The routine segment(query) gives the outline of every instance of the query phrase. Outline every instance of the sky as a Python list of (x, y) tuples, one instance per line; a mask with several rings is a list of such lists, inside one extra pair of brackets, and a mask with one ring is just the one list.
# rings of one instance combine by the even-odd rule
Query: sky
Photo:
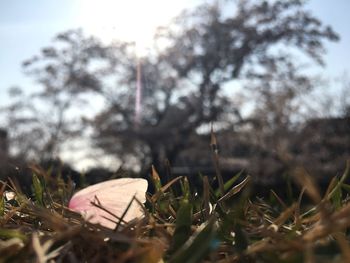
[(18, 85), (24, 88), (31, 85), (32, 79), (27, 78), (21, 71), (21, 62), (39, 53), (41, 48), (48, 45), (55, 35), (66, 30), (76, 28), (83, 28), (87, 34), (95, 34), (103, 38), (112, 38), (136, 41), (150, 43), (155, 28), (159, 25), (166, 24), (170, 19), (178, 14), (184, 8), (195, 5), (201, 1), (195, 0), (179, 0), (175, 1), (153, 0), (130, 0), (126, 1), (116, 0), (57, 0), (13, 0), (9, 1), (0, 0), (0, 105), (5, 103), (6, 91), (10, 86)]
[[(9, 1), (0, 0), (0, 108), (6, 101), (6, 90), (10, 87), (16, 85), (28, 88), (33, 84), (33, 80), (22, 74), (21, 63), (39, 52), (42, 47), (49, 45), (53, 37), (58, 33), (69, 29), (81, 27), (88, 33), (96, 34), (104, 38), (119, 38), (129, 40), (135, 40), (139, 43), (146, 43), (151, 41), (152, 35), (156, 26), (166, 23), (183, 9), (194, 6), (203, 1), (197, 0), (179, 0), (175, 1), (157, 0), (130, 0), (126, 1), (116, 0), (29, 0), (13, 0)], [(350, 32), (349, 28), (350, 20), (350, 1), (346, 0), (329, 1), (331, 0), (311, 0), (306, 6), (326, 24), (330, 24), (341, 37), (340, 43), (327, 43), (326, 47), (328, 52), (325, 56), (326, 67), (317, 69), (325, 76), (333, 78), (345, 72), (350, 72)]]
[[(83, 28), (86, 33), (93, 34), (106, 39), (112, 38), (135, 41), (146, 45), (151, 42), (154, 31), (157, 26), (165, 24), (184, 9), (193, 7), (202, 2), (201, 0), (100, 0), (14, 0), (0, 0), (0, 108), (8, 102), (7, 89), (13, 86), (17, 85), (27, 90), (33, 89), (34, 85), (33, 79), (25, 76), (21, 69), (21, 62), (39, 53), (41, 48), (50, 45), (51, 41), (56, 34), (72, 28)], [(307, 5), (308, 9), (325, 24), (331, 25), (341, 38), (339, 43), (326, 42), (327, 52), (324, 57), (326, 64), (324, 68), (316, 66), (315, 70), (327, 78), (334, 79), (346, 72), (350, 73), (350, 32), (349, 28), (350, 22), (350, 0), (344, 0), (332, 1), (328, 0), (310, 0)]]

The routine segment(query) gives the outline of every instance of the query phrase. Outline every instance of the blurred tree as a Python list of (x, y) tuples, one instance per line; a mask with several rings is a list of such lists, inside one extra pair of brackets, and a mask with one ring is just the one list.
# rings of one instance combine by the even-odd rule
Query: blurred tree
[[(43, 98), (54, 98), (58, 93), (67, 104), (64, 108), (74, 104), (78, 95), (92, 92), (104, 100), (103, 107), (93, 118), (84, 118), (93, 128), (93, 140), (97, 146), (129, 163), (134, 160), (143, 168), (152, 163), (160, 169), (165, 158), (173, 162), (183, 148), (189, 145), (199, 127), (216, 121), (227, 122), (227, 114), (237, 114), (237, 110), (223, 90), (224, 86), (240, 76), (258, 77), (266, 82), (266, 77), (254, 73), (266, 64), (277, 67), (277, 61), (280, 60), (277, 50), (284, 50), (292, 55), (294, 51), (301, 51), (322, 65), (323, 41), (328, 40), (336, 41), (339, 37), (330, 27), (326, 27), (304, 8), (304, 1), (235, 1), (234, 7), (229, 1), (225, 5), (213, 4), (205, 4), (193, 11), (187, 11), (176, 18), (169, 28), (160, 29), (155, 40), (155, 48), (146, 56), (139, 59), (142, 69), (142, 83), (144, 87), (142, 97), (142, 116), (139, 124), (135, 126), (134, 115), (136, 76), (136, 57), (135, 46), (131, 43), (116, 42), (108, 46), (103, 45), (92, 38), (86, 38), (78, 31), (69, 31), (58, 36), (58, 40), (66, 44), (65, 48), (58, 46), (43, 49), (42, 55), (25, 63), (26, 68), (31, 68), (31, 72), (44, 87)], [(293, 62), (289, 61), (289, 66), (293, 68)], [(93, 58), (96, 62), (90, 63)]]
[[(226, 7), (217, 4), (204, 5), (192, 12), (185, 12), (177, 18), (171, 26), (158, 32), (157, 43), (167, 46), (162, 51), (143, 59), (143, 82), (145, 86), (142, 124), (136, 130), (132, 125), (131, 112), (134, 92), (127, 90), (123, 96), (117, 96), (117, 101), (94, 119), (97, 142), (105, 149), (113, 149), (112, 152), (120, 152), (125, 149), (122, 144), (127, 143), (132, 152), (141, 152), (140, 148), (146, 152), (142, 156), (152, 156), (151, 160), (146, 160), (146, 164), (153, 163), (159, 167), (166, 157), (172, 162), (183, 148), (193, 137), (198, 127), (216, 121), (222, 121), (228, 112), (234, 115), (237, 111), (222, 90), (223, 86), (239, 76), (258, 77), (266, 83), (267, 79), (252, 73), (267, 63), (272, 67), (281, 59), (276, 49), (284, 47), (285, 52), (293, 47), (304, 52), (318, 62), (322, 63), (323, 46), (322, 42), (326, 39), (337, 40), (338, 38), (331, 28), (322, 26), (321, 22), (304, 10), (302, 1), (272, 1), (268, 2), (238, 1), (235, 14), (228, 13)], [(131, 66), (130, 77), (124, 78), (124, 83), (135, 85), (135, 66)], [(305, 87), (307, 79), (297, 79), (293, 84), (301, 84)], [(284, 95), (294, 92), (292, 84)], [(290, 59), (287, 66), (292, 70), (293, 64)], [(115, 138), (120, 139), (121, 143), (116, 147)], [(124, 117), (116, 117), (120, 112)], [(125, 103), (120, 103), (125, 97)]]
[(251, 73), (251, 79), (245, 85), (245, 89), (253, 99), (255, 104), (254, 109), (249, 118), (244, 121), (244, 123), (249, 122), (253, 124), (252, 135), (251, 141), (266, 151), (272, 151), (277, 153), (281, 151), (288, 153), (286, 148), (289, 143), (289, 136), (294, 132), (297, 125), (305, 121), (302, 117), (301, 111), (304, 110), (305, 99), (315, 86), (314, 79), (302, 73), (296, 68), (291, 59), (284, 55), (278, 60), (269, 60), (264, 63), (264, 68), (260, 73)]
[(5, 124), (4, 126), (8, 128), (9, 134), (7, 139), (10, 146), (10, 153), (22, 159), (36, 158), (41, 151), (43, 139), (43, 129), (39, 121), (36, 116), (36, 111), (30, 100), (24, 95), (22, 90), (18, 87), (13, 87), (9, 89), (9, 94), (11, 99), (11, 103), (1, 109), (2, 112), (6, 114)]
[(305, 122), (303, 112), (307, 103), (308, 94), (316, 87), (317, 81), (313, 78), (300, 72), (300, 69), (292, 63), (292, 58), (287, 55), (280, 55), (280, 59), (267, 60), (260, 69), (249, 74), (250, 78), (246, 82), (244, 92), (251, 98), (249, 102), (254, 104), (252, 112), (244, 119), (240, 123), (250, 147), (253, 149), (250, 154), (249, 158), (252, 164), (249, 170), (252, 174), (259, 174), (261, 177), (265, 175), (268, 177), (274, 174), (280, 174), (286, 171), (288, 164), (291, 164), (293, 143), (300, 143), (294, 140), (299, 125)]
[(55, 39), (60, 45), (60, 50), (53, 47), (43, 48), (40, 55), (23, 62), (23, 67), (26, 74), (33, 76), (40, 85), (37, 91), (26, 95), (21, 87), (13, 87), (9, 90), (9, 94), (12, 99), (10, 104), (1, 109), (7, 116), (5, 126), (10, 128), (10, 144), (14, 155), (24, 159), (49, 160), (57, 157), (64, 143), (70, 142), (68, 140), (82, 132), (79, 120), (79, 110), (84, 104), (81, 87), (85, 87), (91, 90), (97, 89), (99, 85), (99, 73), (89, 68), (89, 64), (96, 58), (104, 55), (105, 50), (101, 43), (93, 38), (84, 38), (81, 31), (70, 31), (57, 35)]

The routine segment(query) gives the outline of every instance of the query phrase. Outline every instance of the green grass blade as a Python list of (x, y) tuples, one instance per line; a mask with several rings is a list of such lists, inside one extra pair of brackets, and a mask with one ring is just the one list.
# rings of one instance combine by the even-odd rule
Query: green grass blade
[(181, 248), (169, 261), (169, 263), (184, 263), (182, 262), (191, 263), (202, 262), (203, 258), (205, 258), (211, 251), (217, 247), (216, 229), (215, 225), (214, 220), (210, 220), (203, 228), (192, 236)]
[(220, 202), (224, 201), (228, 199), (242, 190), (249, 182), (251, 178), (249, 177), (251, 176), (247, 176), (244, 180), (237, 185), (232, 188), (230, 188), (232, 189), (217, 201)]
[(224, 190), (224, 181), (220, 171), (219, 162), (218, 147), (216, 137), (213, 130), (213, 126), (211, 126), (211, 140), (210, 144), (212, 149), (212, 155), (215, 168), (216, 176), (219, 185), (219, 189), (221, 196), (223, 196), (225, 191)]
[(5, 202), (4, 197), (2, 194), (0, 197), (0, 216), (3, 216), (5, 212)]
[(0, 238), (3, 239), (19, 238), (21, 240), (25, 241), (27, 240), (27, 236), (21, 232), (17, 230), (9, 229), (0, 229)]
[(44, 187), (41, 181), (38, 176), (34, 173), (32, 179), (32, 184), (34, 192), (34, 197), (37, 204), (41, 206), (44, 206)]
[(157, 192), (161, 191), (162, 185), (159, 175), (154, 166), (152, 164), (152, 167), (151, 178), (155, 188), (156, 192)]
[(346, 167), (346, 168), (343, 174), (339, 180), (338, 181), (336, 185), (333, 189), (328, 195), (327, 198), (328, 200), (333, 198), (334, 195), (339, 195), (339, 191), (341, 191), (341, 187), (345, 184), (344, 183), (349, 176), (350, 174), (350, 161), (348, 161)]
[(181, 203), (180, 207), (177, 212), (176, 217), (176, 226), (172, 242), (172, 246), (171, 250), (176, 251), (187, 241), (191, 234), (192, 217), (193, 211), (193, 207), (189, 200), (186, 200)]
[[(224, 184), (224, 190), (225, 192), (229, 190), (237, 180), (243, 173), (243, 170), (241, 171), (237, 174), (235, 175)], [(220, 189), (218, 189), (215, 191), (215, 195), (218, 199), (221, 195)]]
[(338, 188), (337, 190), (332, 197), (332, 200), (331, 198), (334, 207), (337, 209), (340, 209), (342, 205), (342, 192), (341, 188)]

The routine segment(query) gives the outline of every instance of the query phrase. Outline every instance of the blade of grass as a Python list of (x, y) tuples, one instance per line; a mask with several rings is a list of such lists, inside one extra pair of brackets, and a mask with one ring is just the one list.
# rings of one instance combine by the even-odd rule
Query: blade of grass
[(213, 130), (213, 125), (211, 125), (211, 140), (210, 144), (212, 151), (212, 156), (216, 174), (216, 178), (218, 179), (220, 193), (222, 197), (223, 196), (225, 192), (224, 183), (219, 166), (219, 162), (218, 149), (216, 137)]
[(152, 164), (151, 173), (151, 178), (153, 183), (155, 187), (156, 192), (159, 192), (161, 190), (162, 184), (158, 173), (153, 165)]
[(4, 192), (6, 187), (6, 183), (1, 182), (2, 184), (2, 185), (0, 189), (0, 216), (3, 216), (5, 212), (5, 199)]
[(180, 176), (178, 177), (177, 177), (173, 179), (169, 182), (163, 186), (161, 187), (160, 188), (151, 198), (152, 203), (153, 202), (156, 202), (159, 197), (170, 187), (175, 183), (184, 177)]
[(203, 197), (202, 204), (203, 210), (202, 208), (204, 219), (205, 220), (207, 220), (209, 218), (210, 212), (210, 188), (208, 178), (209, 177), (205, 176), (203, 178)]
[(333, 235), (337, 242), (340, 248), (341, 249), (343, 262), (350, 262), (350, 248), (349, 243), (345, 235), (339, 232), (334, 234)]
[(10, 229), (0, 229), (0, 237), (4, 239), (18, 238), (23, 241), (25, 241), (27, 240), (27, 236), (18, 230)]
[(281, 206), (285, 209), (287, 208), (287, 205), (285, 203), (273, 189), (270, 190), (270, 191), (274, 198), (278, 201)]
[(191, 203), (190, 203), (188, 199), (184, 200), (182, 200), (181, 204), (176, 214), (176, 226), (172, 241), (171, 251), (176, 251), (187, 241), (191, 234), (193, 207)]
[(171, 259), (170, 257), (169, 263), (184, 263), (182, 262), (191, 263), (201, 262), (212, 250), (216, 248), (218, 244), (215, 233), (216, 231), (214, 220), (210, 220), (207, 224), (203, 224), (200, 228), (178, 251)]
[(332, 195), (338, 194), (339, 196), (339, 191), (341, 191), (341, 188), (347, 178), (349, 177), (350, 173), (350, 161), (347, 161), (346, 168), (342, 176), (333, 189), (326, 197), (327, 200), (329, 200), (334, 196)]
[[(224, 184), (224, 192), (228, 191), (233, 185), (237, 180), (243, 173), (243, 170), (241, 171), (226, 182)], [(217, 198), (222, 197), (220, 189), (218, 189), (215, 191), (215, 195)]]
[(222, 202), (230, 198), (234, 195), (240, 192), (249, 182), (251, 178), (249, 175), (242, 181), (242, 182), (235, 186), (227, 193), (218, 200), (218, 202)]
[(319, 190), (311, 176), (307, 174), (307, 172), (302, 168), (298, 167), (295, 171), (294, 175), (296, 180), (299, 184), (299, 185), (303, 187), (311, 199), (315, 204), (319, 204), (322, 200)]
[(38, 176), (34, 173), (32, 179), (32, 183), (34, 194), (35, 201), (37, 205), (42, 206), (44, 206), (44, 187), (41, 181)]

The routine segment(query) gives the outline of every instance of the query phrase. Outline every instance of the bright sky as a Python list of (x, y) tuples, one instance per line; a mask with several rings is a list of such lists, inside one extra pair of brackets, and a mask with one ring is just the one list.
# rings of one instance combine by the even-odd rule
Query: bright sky
[[(24, 76), (21, 71), (21, 62), (39, 53), (41, 48), (50, 44), (52, 38), (58, 33), (69, 29), (81, 27), (88, 33), (96, 34), (104, 39), (115, 38), (137, 41), (141, 45), (150, 43), (155, 28), (159, 25), (166, 24), (170, 19), (178, 14), (182, 9), (195, 6), (205, 0), (110, 0), (25, 0), (0, 0), (0, 107), (7, 103), (6, 90), (15, 84), (27, 89), (33, 88), (33, 80)], [(308, 8), (326, 24), (330, 24), (341, 37), (341, 42), (327, 44), (328, 52), (325, 57), (327, 67), (317, 69), (323, 76), (334, 78), (347, 71), (350, 75), (350, 34), (349, 30), (350, 20), (350, 0), (331, 1), (321, 0), (310, 0)]]
[(14, 0), (8, 1), (0, 0), (0, 106), (5, 102), (6, 90), (13, 85), (19, 85), (25, 88), (29, 86), (32, 80), (25, 77), (21, 71), (21, 63), (39, 52), (42, 47), (49, 45), (52, 38), (58, 33), (69, 29), (81, 27), (88, 33), (97, 35), (107, 40), (113, 38), (126, 40), (137, 41), (141, 48), (150, 43), (155, 29), (158, 25), (166, 24), (170, 19), (178, 14), (184, 8), (193, 6), (201, 2), (200, 0), (179, 0), (175, 1), (153, 0), (130, 0), (126, 1), (116, 0), (62, 0), (58, 1), (52, 0)]
[[(126, 1), (118, 0), (32, 0), (14, 0), (8, 1), (0, 0), (0, 107), (5, 101), (6, 90), (13, 85), (19, 85), (23, 87), (29, 87), (32, 80), (24, 77), (21, 71), (21, 62), (38, 53), (42, 47), (50, 44), (50, 40), (59, 32), (73, 28), (82, 27), (88, 32), (107, 38), (112, 37), (138, 41), (138, 43), (147, 45), (151, 40), (155, 27), (168, 22), (170, 18), (176, 15), (184, 8), (191, 7), (203, 1), (200, 0), (178, 0), (174, 1), (168, 0), (130, 0)], [(311, 0), (308, 6), (322, 21), (331, 25), (341, 36), (341, 42), (336, 44), (332, 43), (327, 45), (328, 51), (326, 58), (327, 66), (324, 70), (324, 74), (333, 77), (340, 75), (344, 71), (350, 72), (350, 34), (349, 30), (350, 18), (350, 1), (346, 0), (331, 1), (321, 0)]]

